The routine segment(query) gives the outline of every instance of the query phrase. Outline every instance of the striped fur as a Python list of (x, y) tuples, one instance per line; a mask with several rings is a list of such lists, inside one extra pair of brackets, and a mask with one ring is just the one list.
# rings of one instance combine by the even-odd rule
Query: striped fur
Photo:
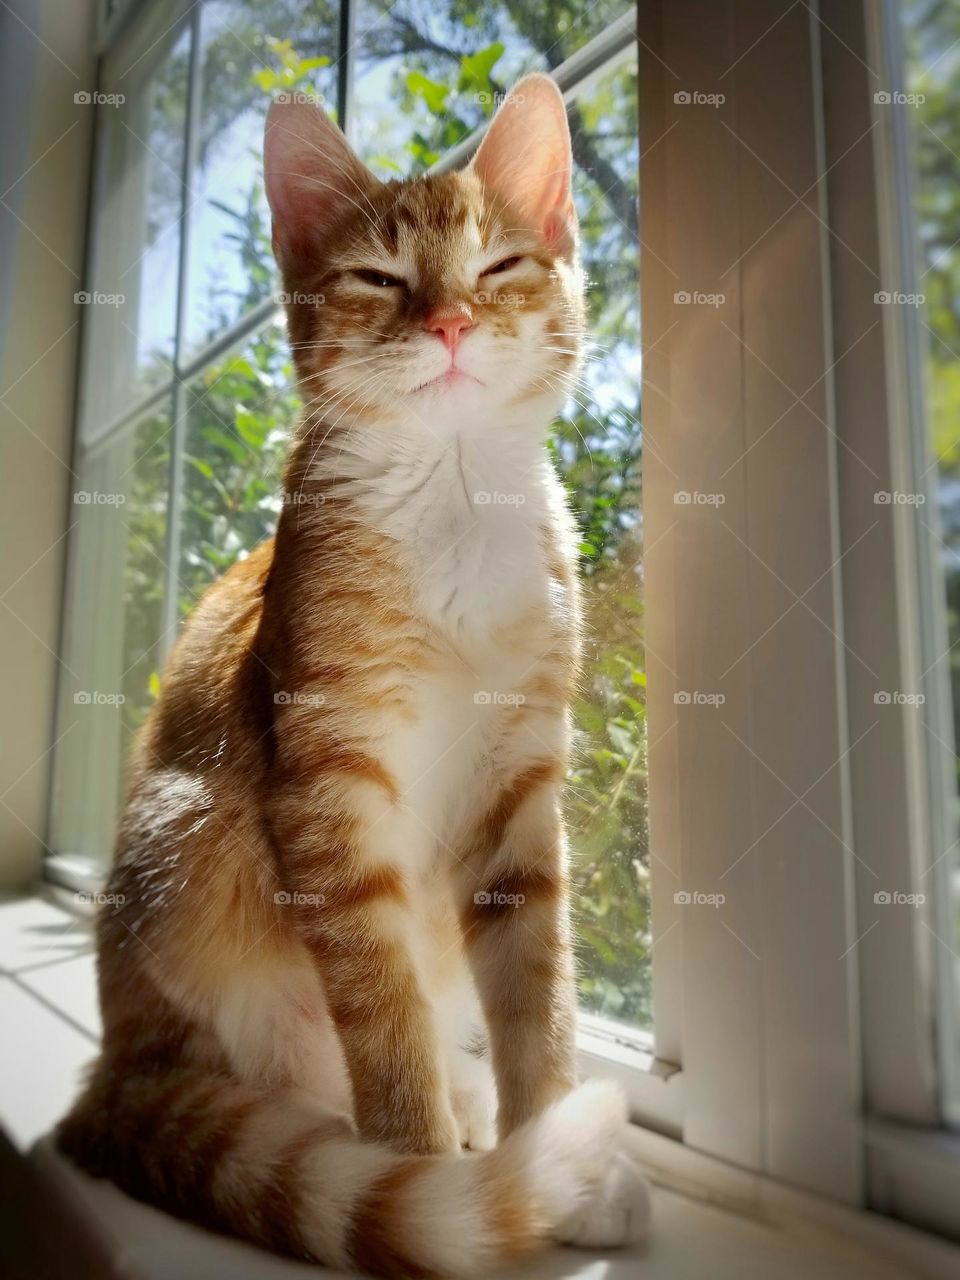
[[(548, 1239), (619, 1244), (639, 1232), (646, 1202), (641, 1177), (618, 1153), (623, 1104), (599, 1085), (574, 1090), (574, 1006), (564, 838), (558, 801), (570, 747), (567, 702), (576, 675), (578, 614), (573, 531), (542, 441), (577, 364), (583, 312), (569, 181), (569, 140), (559, 94), (535, 76), (503, 108), (473, 166), (464, 173), (381, 185), (365, 172), (334, 128), (309, 106), (275, 108), (267, 128), (267, 183), (305, 412), (292, 446), (278, 531), (209, 589), (184, 629), (137, 747), (110, 885), (116, 903), (99, 920), (99, 971), (105, 1042), (86, 1089), (59, 1130), (62, 1147), (83, 1167), (168, 1210), (287, 1253), (388, 1276), (482, 1275)], [(442, 328), (452, 314), (468, 327), (453, 347)]]

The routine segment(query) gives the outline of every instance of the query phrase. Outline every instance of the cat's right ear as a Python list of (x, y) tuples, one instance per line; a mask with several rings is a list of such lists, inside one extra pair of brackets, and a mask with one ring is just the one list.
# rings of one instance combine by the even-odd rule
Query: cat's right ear
[(274, 101), (267, 116), (264, 146), (265, 189), (272, 214), (274, 252), (281, 269), (289, 269), (313, 259), (327, 229), (351, 208), (369, 217), (369, 191), (380, 184), (355, 154), (340, 129), (318, 107), (291, 94), (292, 101)]

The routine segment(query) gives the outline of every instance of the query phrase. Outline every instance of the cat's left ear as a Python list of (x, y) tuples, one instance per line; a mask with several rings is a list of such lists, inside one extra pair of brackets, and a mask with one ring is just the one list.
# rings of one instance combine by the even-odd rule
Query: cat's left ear
[(534, 74), (521, 79), (502, 102), (470, 166), (486, 189), (494, 192), (510, 206), (524, 223), (540, 233), (550, 249), (568, 255), (575, 246), (577, 221), (571, 193), (572, 153), (565, 106), (557, 85), (546, 75)]
[(367, 219), (371, 218), (370, 192), (381, 184), (354, 153), (340, 129), (327, 117), (323, 110), (297, 95), (287, 95), (271, 105), (266, 124), (264, 147), (264, 167), (266, 191), (273, 218), (273, 246), (279, 265), (286, 271), (314, 258), (327, 230), (346, 215)]

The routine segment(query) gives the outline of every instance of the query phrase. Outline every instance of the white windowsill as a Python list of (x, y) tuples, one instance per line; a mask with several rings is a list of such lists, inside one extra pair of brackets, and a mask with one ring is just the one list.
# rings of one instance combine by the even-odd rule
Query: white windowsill
[[(0, 1058), (0, 1128), (36, 1175), (46, 1239), (59, 1242), (64, 1276), (121, 1274), (129, 1280), (245, 1280), (279, 1280), (319, 1273), (317, 1268), (268, 1255), (241, 1243), (208, 1234), (133, 1201), (108, 1184), (96, 1182), (77, 1172), (53, 1150), (45, 1136), (70, 1103), (81, 1071), (96, 1053), (98, 1028), (92, 943), (87, 923), (46, 895), (0, 902), (0, 1019), (8, 1049)], [(559, 1250), (516, 1273), (517, 1277), (596, 1280), (752, 1280), (842, 1280), (861, 1275), (881, 1280), (960, 1273), (959, 1252), (880, 1220), (881, 1237), (872, 1246), (855, 1240), (847, 1230), (849, 1211), (831, 1224), (829, 1212), (817, 1215), (817, 1223), (777, 1209), (777, 1195), (761, 1191), (761, 1181), (742, 1173), (731, 1175), (725, 1190), (726, 1201), (742, 1206), (742, 1213), (700, 1199), (698, 1156), (663, 1136), (636, 1129), (632, 1134), (638, 1154), (660, 1183), (655, 1190), (655, 1230), (646, 1249), (593, 1254)], [(892, 1259), (912, 1256), (911, 1236), (928, 1256), (922, 1264), (902, 1265)], [(0, 1165), (0, 1200), (5, 1194), (9, 1161)], [(896, 1233), (899, 1248), (889, 1248), (890, 1233)]]

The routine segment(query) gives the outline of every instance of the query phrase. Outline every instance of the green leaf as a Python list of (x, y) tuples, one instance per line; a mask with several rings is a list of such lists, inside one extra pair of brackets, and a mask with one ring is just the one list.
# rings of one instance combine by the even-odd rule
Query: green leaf
[(378, 154), (374, 156), (370, 156), (367, 161), (368, 165), (379, 169), (384, 169), (402, 175), (403, 171), (402, 167), (394, 160), (387, 156)]
[(610, 720), (607, 726), (608, 735), (614, 746), (622, 755), (629, 757), (636, 748), (635, 736), (630, 730)]
[(450, 92), (450, 87), (436, 81), (431, 80), (420, 72), (413, 71), (408, 73), (405, 78), (407, 87), (412, 96), (422, 98), (431, 112), (436, 115), (442, 114), (445, 109), (446, 100)]
[(490, 74), (494, 66), (506, 50), (503, 42), (497, 41), (490, 45), (471, 54), (462, 56), (461, 63), (459, 87), (463, 90), (471, 89), (488, 91), (492, 88)]

